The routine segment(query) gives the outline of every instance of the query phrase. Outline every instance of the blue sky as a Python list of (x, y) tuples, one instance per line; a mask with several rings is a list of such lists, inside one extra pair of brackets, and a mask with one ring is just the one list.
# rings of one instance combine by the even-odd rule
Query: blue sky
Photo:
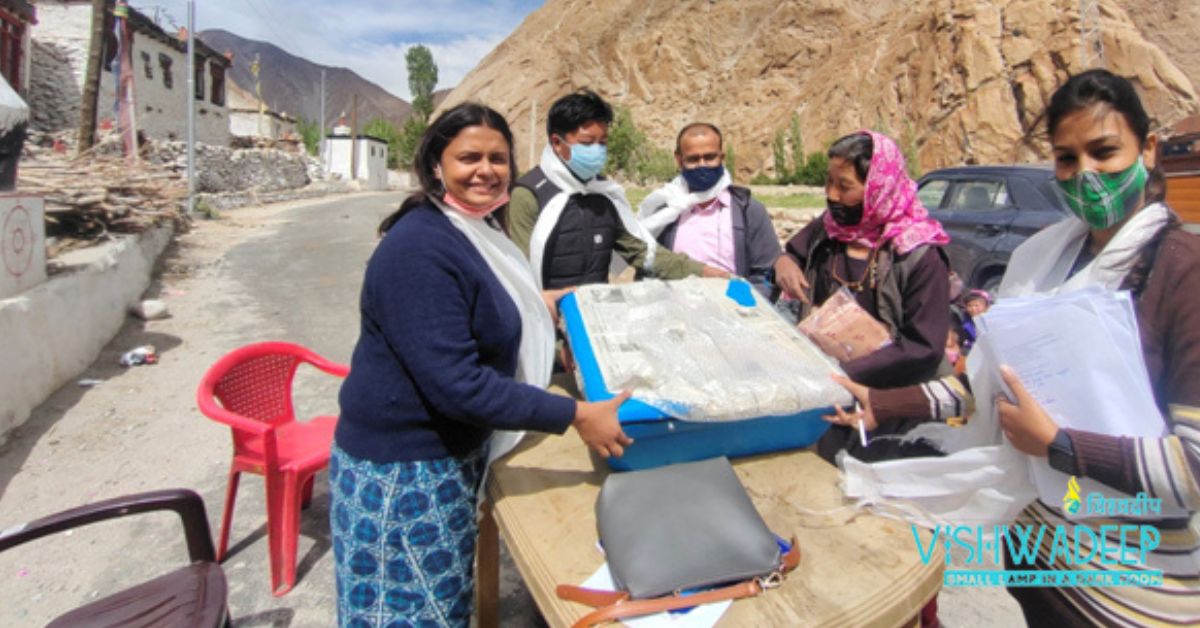
[[(221, 28), (248, 38), (268, 41), (289, 52), (318, 63), (349, 68), (404, 99), (409, 98), (403, 55), (410, 45), (425, 44), (431, 49), (439, 69), (439, 88), (452, 87), (528, 15), (544, 3), (540, 0), (498, 0), (490, 2), (459, 0), (195, 0), (197, 29)], [(170, 30), (171, 19), (180, 26), (186, 23), (186, 0), (131, 0), (132, 6), (152, 17), (160, 8), (164, 27)]]

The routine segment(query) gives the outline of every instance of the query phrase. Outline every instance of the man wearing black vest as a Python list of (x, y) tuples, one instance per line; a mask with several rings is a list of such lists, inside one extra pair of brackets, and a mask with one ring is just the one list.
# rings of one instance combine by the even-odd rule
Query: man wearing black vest
[(582, 90), (559, 99), (550, 108), (547, 126), (549, 142), (542, 154), (540, 164), (518, 180), (509, 205), (509, 236), (528, 256), (542, 289), (555, 289), (608, 281), (610, 265), (614, 252), (643, 274), (664, 279), (677, 279), (692, 275), (723, 277), (729, 274), (657, 245), (654, 238), (634, 217), (620, 185), (599, 175), (605, 165), (608, 128), (613, 116), (611, 107), (591, 90)]
[(646, 197), (639, 209), (638, 218), (663, 246), (701, 262), (747, 279), (767, 298), (772, 294), (772, 288), (767, 279), (782, 250), (767, 209), (752, 197), (749, 189), (733, 185), (731, 177), (724, 167), (723, 137), (715, 124), (696, 122), (685, 126), (678, 134), (675, 155), (681, 174)]

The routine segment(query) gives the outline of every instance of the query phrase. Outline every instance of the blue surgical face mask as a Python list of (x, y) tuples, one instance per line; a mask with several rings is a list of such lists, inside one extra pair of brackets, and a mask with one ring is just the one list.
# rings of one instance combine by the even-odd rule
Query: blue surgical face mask
[(588, 181), (600, 174), (605, 167), (607, 156), (607, 146), (598, 142), (591, 144), (569, 144), (571, 155), (566, 164), (571, 171), (579, 178), (584, 181)]
[(725, 171), (722, 163), (717, 165), (709, 167), (705, 166), (682, 170), (681, 175), (687, 184), (689, 192), (700, 192), (708, 190), (714, 187), (721, 179)]

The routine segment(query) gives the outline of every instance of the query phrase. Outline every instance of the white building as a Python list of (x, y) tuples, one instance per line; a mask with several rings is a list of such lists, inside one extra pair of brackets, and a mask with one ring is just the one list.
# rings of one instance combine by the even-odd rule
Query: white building
[[(388, 188), (388, 171), (387, 167), (388, 147), (384, 140), (366, 135), (358, 135), (356, 140), (350, 136), (348, 127), (341, 126), (333, 128), (333, 133), (327, 136), (325, 140), (323, 159), (327, 175), (337, 175), (346, 180), (356, 179), (363, 182), (364, 189), (381, 190)], [(358, 156), (356, 161), (350, 159), (356, 145)], [(357, 171), (352, 174), (352, 168)]]
[(277, 141), (299, 139), (296, 119), (284, 112), (276, 112), (265, 106), (252, 94), (231, 83), (228, 86), (228, 102), (231, 134), (235, 137), (252, 138)]
[[(91, 32), (92, 9), (90, 0), (43, 0), (37, 4), (38, 22), (33, 31), (32, 74), (29, 100), (35, 126), (43, 130), (56, 131), (79, 127)], [(186, 41), (166, 32), (146, 16), (130, 7), (129, 18), (133, 33), (132, 56), (134, 72), (135, 127), (148, 138), (185, 140), (187, 113)], [(230, 140), (229, 116), (226, 104), (226, 73), (231, 61), (197, 39), (195, 71), (196, 99), (196, 138), (198, 142), (226, 146)], [(116, 125), (117, 42), (111, 10), (106, 19), (96, 126), (102, 130)]]

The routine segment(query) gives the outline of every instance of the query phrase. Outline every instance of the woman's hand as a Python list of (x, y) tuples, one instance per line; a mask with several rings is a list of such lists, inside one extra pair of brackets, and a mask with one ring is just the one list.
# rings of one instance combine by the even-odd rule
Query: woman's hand
[(784, 253), (774, 263), (775, 282), (788, 296), (806, 303), (811, 303), (807, 293), (809, 285), (799, 264), (788, 254)]
[(543, 290), (541, 294), (543, 301), (548, 309), (552, 319), (553, 323), (557, 326), (559, 318), (558, 315), (558, 302), (565, 296), (575, 291), (576, 287), (567, 288), (552, 290)]
[(831, 376), (834, 381), (841, 385), (854, 396), (861, 408), (859, 412), (847, 413), (840, 408), (835, 406), (836, 415), (829, 415), (822, 417), (831, 423), (856, 429), (860, 421), (867, 431), (874, 431), (878, 426), (878, 422), (874, 415), (869, 396), (870, 389), (866, 386), (855, 382), (842, 375), (835, 374)]
[(603, 457), (622, 457), (625, 448), (634, 442), (624, 433), (617, 417), (617, 411), (620, 405), (632, 396), (629, 391), (624, 391), (611, 399), (600, 403), (578, 402), (575, 419), (572, 424), (582, 439), (590, 448)]
[(996, 403), (1000, 424), (1005, 435), (1017, 449), (1027, 454), (1045, 458), (1048, 454), (1048, 447), (1057, 433), (1059, 428), (1034, 398), (1029, 393), (1015, 372), (1009, 366), (1001, 366), (1001, 376), (1016, 398), (1016, 404), (1011, 403), (1003, 394), (997, 396)]

